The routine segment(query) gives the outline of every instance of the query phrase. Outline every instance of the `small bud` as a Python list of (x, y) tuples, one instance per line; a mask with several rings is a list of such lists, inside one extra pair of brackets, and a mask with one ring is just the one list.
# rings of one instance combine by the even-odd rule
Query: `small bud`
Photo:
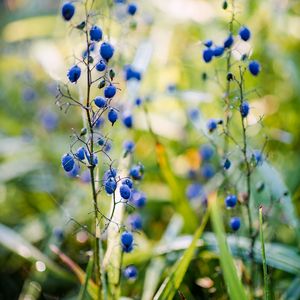
[(109, 74), (111, 80), (113, 80), (115, 76), (115, 73), (113, 69), (110, 69)]
[(137, 22), (133, 20), (130, 22), (130, 28), (131, 30), (135, 30), (137, 27)]
[(228, 73), (226, 77), (227, 79), (227, 81), (232, 81), (234, 77), (232, 73)]
[(98, 87), (100, 89), (102, 89), (105, 85), (105, 80), (103, 80), (99, 82)]
[(83, 30), (85, 28), (86, 24), (86, 23), (87, 22), (83, 21), (77, 25), (76, 28), (80, 30)]
[(91, 64), (95, 61), (94, 60), (92, 56), (89, 56), (88, 59), (88, 63)]
[(228, 7), (228, 2), (225, 0), (223, 3), (222, 7), (225, 11)]
[(203, 72), (202, 75), (202, 80), (205, 81), (207, 80), (207, 73)]
[(256, 189), (258, 193), (262, 192), (263, 191), (265, 186), (264, 182), (260, 182), (256, 185)]
[(86, 128), (82, 128), (80, 134), (80, 136), (82, 136), (86, 135), (87, 131), (87, 129)]

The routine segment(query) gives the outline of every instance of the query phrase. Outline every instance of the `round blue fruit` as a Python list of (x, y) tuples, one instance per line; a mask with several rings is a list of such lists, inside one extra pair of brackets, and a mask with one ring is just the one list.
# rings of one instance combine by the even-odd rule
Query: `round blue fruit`
[(224, 47), (218, 46), (213, 49), (213, 54), (215, 57), (219, 57), (223, 55), (224, 51)]
[(130, 280), (135, 280), (137, 278), (137, 274), (138, 274), (137, 270), (135, 266), (131, 265), (132, 266), (127, 266), (124, 271), (123, 274), (124, 272), (124, 277)]
[(131, 232), (123, 232), (121, 236), (121, 244), (128, 247), (129, 245), (130, 247), (133, 243), (133, 236)]
[(106, 65), (104, 61), (102, 60), (100, 60), (96, 65), (96, 70), (100, 72), (104, 71), (106, 69)]
[(103, 33), (102, 32), (101, 28), (95, 25), (91, 27), (90, 32), (90, 37), (91, 41), (99, 42), (102, 38)]
[(224, 44), (224, 48), (231, 48), (232, 44), (233, 46), (234, 40), (234, 39), (232, 35), (231, 34), (225, 39)]
[(105, 98), (101, 97), (96, 97), (94, 100), (95, 105), (99, 108), (104, 108), (106, 106), (107, 102)]
[(126, 185), (123, 185), (123, 183), (120, 187), (120, 195), (123, 199), (128, 200), (131, 196), (131, 192), (130, 188)]
[(243, 26), (242, 26), (239, 31), (239, 35), (242, 40), (247, 41), (249, 40), (251, 36), (251, 32), (250, 31), (247, 27)]
[(65, 171), (68, 172), (72, 171), (73, 168), (75, 164), (74, 158), (68, 153), (66, 154), (64, 154), (61, 160), (62, 166)]
[(116, 92), (116, 87), (112, 84), (111, 84), (105, 88), (104, 91), (104, 96), (107, 98), (113, 98), (115, 96)]
[(78, 148), (75, 155), (76, 157), (77, 158), (81, 161), (85, 159), (85, 155), (86, 151), (84, 147), (79, 147), (81, 148)]
[(251, 61), (248, 66), (248, 68), (251, 74), (255, 76), (257, 76), (259, 74), (260, 70), (260, 64), (256, 61)]
[(74, 15), (75, 11), (75, 7), (73, 3), (69, 2), (65, 2), (62, 7), (61, 11), (62, 17), (63, 15), (64, 20), (69, 21), (71, 20)]
[(129, 3), (127, 9), (128, 14), (133, 15), (135, 15), (137, 10), (137, 5), (134, 3)]
[(112, 45), (106, 42), (105, 42), (101, 44), (100, 49), (100, 53), (101, 57), (107, 61), (109, 61), (109, 59), (111, 59), (114, 53), (114, 49)]
[(208, 161), (206, 160), (210, 160), (213, 156), (214, 154), (214, 150), (210, 145), (206, 144), (204, 145), (200, 148), (200, 154), (202, 159)]
[(142, 222), (143, 224), (141, 216), (138, 214), (133, 214), (128, 217), (128, 222), (131, 226), (133, 230), (141, 230), (142, 228)]
[(207, 124), (207, 128), (209, 132), (213, 132), (217, 127), (217, 121), (215, 119), (211, 119), (209, 120), (208, 120)]
[(114, 124), (117, 120), (118, 119), (118, 115), (116, 111), (117, 110), (111, 109), (110, 110), (108, 113), (108, 119), (112, 124), (113, 126)]
[(130, 128), (128, 129), (132, 128), (133, 124), (133, 119), (132, 115), (124, 115), (122, 120), (125, 127)]
[(237, 203), (237, 196), (235, 195), (228, 195), (225, 200), (225, 204), (227, 208), (231, 208), (235, 207), (235, 206)]
[(240, 108), (240, 112), (242, 117), (244, 118), (248, 116), (250, 108), (248, 102), (244, 101), (241, 105)]
[(214, 53), (212, 49), (208, 48), (204, 50), (202, 55), (203, 59), (206, 63), (208, 63), (212, 60)]
[(105, 183), (105, 190), (109, 195), (114, 193), (116, 189), (117, 185), (116, 180), (112, 177), (111, 177), (107, 179)]
[(127, 178), (123, 180), (122, 183), (123, 185), (127, 185), (130, 189), (133, 188), (133, 183), (131, 179)]
[(233, 231), (235, 231), (239, 230), (241, 223), (241, 221), (239, 217), (232, 217), (230, 221), (230, 226)]
[(70, 81), (70, 82), (75, 83), (77, 82), (81, 75), (81, 70), (79, 66), (75, 65), (71, 67), (68, 72), (67, 75)]

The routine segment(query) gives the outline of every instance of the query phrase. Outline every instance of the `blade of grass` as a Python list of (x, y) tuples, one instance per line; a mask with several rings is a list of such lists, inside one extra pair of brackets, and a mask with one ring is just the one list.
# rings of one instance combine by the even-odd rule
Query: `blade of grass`
[(87, 290), (89, 281), (91, 279), (93, 268), (93, 257), (91, 256), (90, 258), (86, 269), (84, 282), (81, 286), (80, 292), (78, 298), (78, 300), (84, 300), (88, 298), (89, 298)]
[(259, 210), (259, 214), (260, 232), (261, 250), (262, 260), (264, 279), (264, 299), (267, 300), (271, 299), (270, 287), (268, 274), (267, 271), (267, 266), (265, 250), (264, 238), (263, 231), (263, 218), (262, 207), (260, 207)]
[(175, 206), (178, 212), (180, 212), (185, 220), (185, 226), (189, 229), (193, 231), (197, 227), (198, 221), (195, 212), (191, 208), (185, 195), (182, 188), (180, 188), (180, 184), (174, 175), (169, 162), (165, 148), (162, 144), (157, 141), (156, 144), (156, 152), (158, 164), (162, 175), (164, 179), (167, 183), (170, 189)]
[(225, 281), (230, 299), (235, 300), (246, 300), (247, 298), (244, 288), (237, 274), (232, 255), (230, 252), (227, 244), (225, 231), (224, 226), (222, 222), (222, 217), (217, 200), (217, 196), (215, 193), (214, 197), (209, 197), (208, 201), (211, 212), (211, 221), (214, 232), (216, 236), (217, 241), (220, 253), (220, 261), (224, 279)]
[[(169, 300), (173, 299), (178, 289), (179, 288), (190, 263), (193, 258), (195, 250), (197, 247), (197, 243), (205, 228), (209, 217), (209, 210), (207, 210), (204, 216), (201, 224), (198, 228), (195, 233), (192, 241), (189, 247), (185, 251), (181, 258), (177, 262), (174, 266), (172, 270), (170, 275), (166, 278), (160, 287), (158, 291), (154, 297), (154, 300)], [(208, 196), (213, 198), (213, 195)]]

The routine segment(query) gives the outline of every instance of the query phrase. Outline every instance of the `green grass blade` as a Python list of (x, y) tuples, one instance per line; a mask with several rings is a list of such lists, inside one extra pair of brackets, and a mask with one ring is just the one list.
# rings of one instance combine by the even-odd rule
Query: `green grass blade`
[(264, 278), (264, 299), (267, 300), (271, 299), (270, 287), (268, 274), (267, 271), (267, 266), (265, 250), (264, 238), (263, 231), (263, 224), (262, 207), (260, 207), (259, 210), (259, 214), (260, 232), (261, 250), (262, 257), (262, 261)]
[(236, 268), (234, 264), (233, 257), (229, 250), (226, 239), (226, 235), (224, 227), (222, 220), (222, 215), (219, 208), (216, 195), (209, 198), (209, 205), (211, 212), (211, 220), (213, 229), (216, 236), (217, 241), (220, 253), (220, 261), (223, 274), (224, 278), (227, 288), (230, 299), (235, 300), (246, 300), (247, 298), (244, 288), (237, 274)]
[(198, 240), (203, 232), (206, 226), (207, 222), (209, 218), (209, 209), (205, 214), (200, 227), (196, 231), (194, 235), (193, 239), (189, 247), (185, 251), (181, 258), (178, 260), (170, 274), (164, 281), (158, 291), (154, 297), (154, 300), (169, 300), (173, 299), (182, 281), (190, 263), (193, 258), (195, 250), (196, 249)]
[(68, 280), (72, 280), (72, 276), (66, 272), (61, 268), (53, 261), (30, 243), (27, 241), (20, 235), (15, 231), (13, 229), (9, 228), (2, 224), (0, 224), (0, 242), (3, 246), (27, 260), (32, 262), (41, 261), (46, 265), (46, 267), (56, 275), (64, 279)]
[(87, 292), (89, 280), (91, 279), (93, 268), (93, 260), (92, 255), (90, 258), (86, 269), (84, 282), (81, 286), (80, 292), (78, 298), (78, 300), (81, 300), (90, 299), (89, 295), (88, 294), (88, 290)]

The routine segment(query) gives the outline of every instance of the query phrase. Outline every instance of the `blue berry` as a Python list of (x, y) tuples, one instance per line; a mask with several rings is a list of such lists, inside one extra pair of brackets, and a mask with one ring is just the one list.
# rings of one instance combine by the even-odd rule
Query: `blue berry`
[(205, 46), (209, 48), (213, 45), (213, 44), (212, 40), (206, 40), (204, 43)]
[(227, 48), (229, 48), (233, 45), (234, 41), (233, 36), (230, 34), (226, 39), (224, 42), (224, 46), (225, 50)]
[(143, 224), (141, 216), (138, 214), (133, 214), (128, 217), (128, 222), (131, 226), (133, 230), (141, 230), (142, 228), (142, 222)]
[(79, 165), (77, 164), (75, 164), (72, 170), (68, 172), (67, 173), (68, 176), (74, 178), (78, 176), (80, 169)]
[(242, 117), (244, 118), (248, 116), (250, 108), (248, 102), (244, 101), (241, 105), (240, 108), (240, 112)]
[(213, 54), (215, 57), (219, 57), (223, 55), (224, 51), (224, 47), (218, 46), (213, 49)]
[(215, 173), (215, 171), (212, 165), (207, 163), (205, 163), (202, 167), (200, 171), (201, 171), (201, 175), (206, 179), (209, 179), (213, 177)]
[(226, 158), (223, 164), (223, 168), (226, 170), (228, 170), (230, 168), (231, 164), (230, 160), (227, 158)]
[(94, 124), (95, 128), (99, 129), (104, 123), (105, 121), (103, 117), (97, 117), (97, 118)]
[(65, 2), (62, 7), (61, 12), (62, 15), (65, 20), (67, 21), (71, 20), (74, 15), (75, 11), (75, 7), (73, 3), (69, 2)]
[(131, 201), (132, 201), (134, 205), (138, 208), (141, 208), (145, 206), (147, 199), (144, 193), (134, 190), (135, 191), (132, 191)]
[(248, 66), (249, 70), (252, 75), (257, 76), (259, 74), (260, 70), (260, 64), (256, 61), (251, 61)]
[(228, 195), (225, 200), (225, 204), (227, 208), (233, 208), (237, 203), (237, 196), (235, 195)]
[(101, 137), (100, 137), (97, 142), (99, 146), (103, 146), (105, 143), (105, 139)]
[(133, 119), (132, 115), (124, 115), (122, 120), (124, 125), (126, 126), (124, 127), (131, 128), (132, 128), (133, 124)]
[(99, 42), (102, 38), (102, 34), (103, 36), (101, 28), (97, 27), (99, 26), (94, 25), (90, 30), (90, 37), (91, 41), (94, 41)]
[(123, 180), (122, 183), (123, 185), (127, 185), (130, 189), (133, 188), (133, 183), (131, 179), (127, 178)]
[(240, 28), (239, 32), (239, 36), (240, 36), (242, 40), (247, 41), (249, 40), (251, 36), (251, 32), (250, 31), (247, 27), (244, 26)]
[(115, 192), (117, 185), (116, 180), (112, 177), (111, 177), (107, 179), (105, 183), (105, 190), (107, 193), (108, 194), (113, 194)]
[(105, 107), (107, 103), (106, 99), (105, 99), (102, 97), (96, 97), (94, 100), (95, 105), (99, 108), (103, 108)]
[(130, 170), (130, 176), (135, 180), (141, 180), (143, 176), (144, 169), (140, 164), (138, 165), (133, 166)]
[(86, 151), (84, 147), (79, 147), (81, 148), (78, 148), (75, 154), (76, 158), (77, 158), (82, 161), (83, 159), (84, 161)]
[(102, 60), (100, 60), (96, 65), (96, 70), (100, 72), (104, 71), (106, 69), (106, 65), (104, 61)]
[(119, 192), (120, 190), (120, 194), (122, 198), (127, 200), (128, 199), (131, 197), (131, 192), (130, 188), (126, 185), (121, 184), (123, 185), (120, 186)]
[(118, 119), (118, 115), (116, 111), (117, 110), (111, 109), (110, 110), (108, 114), (108, 119), (112, 124), (113, 126), (114, 124), (117, 120)]
[(135, 105), (138, 106), (139, 106), (143, 103), (142, 102), (141, 98), (137, 98), (135, 101)]
[(191, 200), (197, 198), (201, 195), (202, 191), (203, 190), (201, 185), (197, 183), (193, 183), (195, 184), (191, 184), (187, 187), (186, 192), (186, 194), (187, 198)]
[(203, 59), (206, 63), (208, 63), (212, 60), (214, 53), (212, 49), (208, 48), (204, 50), (202, 55)]
[(210, 145), (206, 144), (207, 145), (203, 145), (200, 149), (200, 154), (202, 159), (208, 161), (206, 160), (210, 160), (213, 156), (214, 154), (214, 150)]
[(115, 96), (116, 92), (116, 87), (112, 84), (111, 84), (105, 88), (104, 91), (104, 96), (107, 98), (113, 98)]
[(107, 61), (112, 57), (114, 53), (114, 49), (112, 45), (106, 42), (102, 43), (102, 44), (100, 48), (100, 53), (101, 57)]
[(123, 144), (123, 148), (125, 149), (126, 153), (132, 153), (134, 151), (135, 145), (133, 141), (125, 141)]
[(81, 75), (81, 70), (79, 66), (75, 65), (71, 67), (68, 72), (67, 75), (70, 81), (70, 82), (75, 83), (76, 83), (78, 79), (79, 79)]
[(200, 114), (198, 109), (196, 108), (192, 108), (194, 109), (190, 109), (188, 113), (192, 121), (196, 121), (199, 117), (199, 113)]
[(41, 116), (41, 122), (43, 126), (47, 131), (51, 131), (55, 129), (57, 127), (58, 121), (58, 117), (54, 112), (48, 111), (44, 111), (43, 113), (42, 111), (40, 118)]
[(137, 5), (135, 3), (132, 3), (128, 4), (127, 10), (128, 14), (132, 15), (136, 15), (135, 14), (137, 10)]
[(75, 162), (72, 156), (68, 153), (66, 154), (64, 154), (61, 160), (62, 166), (63, 168), (66, 172), (70, 172), (73, 168), (75, 164)]
[(136, 267), (131, 265), (132, 266), (127, 266), (124, 271), (123, 274), (124, 272), (124, 277), (130, 280), (135, 280), (137, 277), (137, 271)]
[(142, 76), (141, 72), (136, 71), (132, 66), (126, 66), (124, 69), (125, 76), (125, 80), (128, 81), (132, 79), (137, 79), (135, 80), (140, 81), (142, 77)]
[(133, 247), (133, 237), (132, 233), (128, 232), (123, 232), (121, 236), (121, 244), (124, 252), (131, 252), (133, 248), (132, 245)]
[(107, 181), (110, 178), (115, 178), (117, 174), (117, 171), (113, 168), (108, 169), (104, 174), (103, 177), (103, 182)]
[(238, 217), (232, 217), (230, 221), (230, 226), (233, 231), (235, 231), (239, 230), (241, 223), (240, 218)]
[(262, 152), (259, 150), (254, 150), (254, 151), (253, 155), (257, 165), (262, 165), (264, 158)]
[(214, 119), (210, 119), (207, 123), (207, 128), (210, 133), (214, 131), (217, 127), (217, 121)]

